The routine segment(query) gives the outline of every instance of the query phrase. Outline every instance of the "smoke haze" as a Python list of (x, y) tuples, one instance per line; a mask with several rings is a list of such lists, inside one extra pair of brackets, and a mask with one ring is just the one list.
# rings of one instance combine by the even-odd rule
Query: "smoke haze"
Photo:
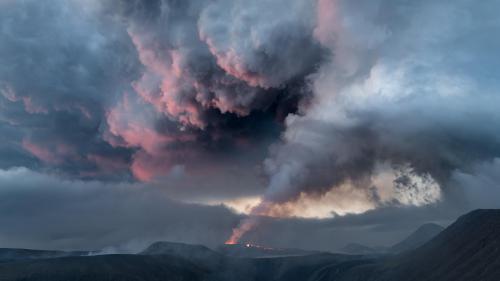
[[(200, 223), (195, 218), (206, 209), (225, 218), (219, 231), (206, 238), (193, 236), (186, 240), (212, 245), (225, 241), (234, 228), (232, 243), (241, 238), (273, 242), (273, 238), (263, 233), (276, 227), (266, 222), (294, 225), (290, 240), (300, 245), (298, 225), (322, 223), (326, 220), (353, 221), (362, 217), (396, 210), (427, 214), (443, 211), (443, 222), (472, 207), (495, 207), (499, 192), (496, 174), (500, 154), (499, 71), (500, 24), (496, 12), (500, 7), (497, 1), (435, 1), (259, 0), (253, 1), (205, 0), (140, 0), (0, 1), (0, 170), (6, 182), (0, 186), (2, 204), (17, 211), (0, 215), (0, 219), (26, 225), (27, 216), (17, 216), (33, 198), (44, 198), (64, 210), (73, 200), (90, 203), (102, 193), (102, 205), (72, 211), (81, 218), (81, 211), (96, 212), (114, 203), (130, 205), (136, 191), (154, 206), (166, 205), (152, 212), (155, 220), (175, 221), (171, 214), (179, 210), (188, 214), (186, 225), (174, 223), (168, 231), (149, 226), (120, 237), (105, 234), (97, 222), (72, 232), (85, 232), (100, 241), (94, 246), (73, 239), (69, 229), (63, 231), (68, 240), (51, 243), (56, 248), (100, 247), (156, 238), (174, 239), (196, 229), (212, 229), (217, 223), (211, 215)], [(38, 242), (32, 237), (17, 241), (9, 240), (25, 229), (12, 227), (0, 234), (3, 245), (16, 244), (40, 245), (57, 235), (57, 229), (47, 228)], [(130, 224), (136, 229), (147, 212), (140, 203)], [(39, 185), (23, 176), (51, 182)], [(44, 225), (50, 216), (39, 216)], [(12, 187), (22, 183), (21, 191)], [(126, 227), (122, 221), (116, 227)]]

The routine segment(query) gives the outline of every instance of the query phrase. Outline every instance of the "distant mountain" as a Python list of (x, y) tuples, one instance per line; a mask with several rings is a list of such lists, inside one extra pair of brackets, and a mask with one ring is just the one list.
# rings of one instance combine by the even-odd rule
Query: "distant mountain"
[(261, 246), (250, 244), (225, 244), (218, 247), (217, 251), (226, 256), (245, 258), (253, 258), (274, 257), (297, 256), (316, 254), (321, 252), (315, 251), (310, 251), (298, 249), (282, 248), (274, 248)]
[(345, 246), (338, 251), (341, 253), (356, 255), (378, 255), (388, 253), (399, 253), (415, 249), (421, 246), (433, 238), (445, 229), (441, 226), (433, 223), (428, 223), (421, 226), (407, 237), (401, 241), (388, 248), (384, 247), (370, 247), (362, 244), (356, 243), (350, 243)]
[(379, 252), (375, 249), (358, 243), (350, 243), (338, 250), (342, 253), (354, 255), (369, 255), (376, 254)]
[(416, 249), (405, 252), (396, 256), (381, 259), (373, 263), (353, 266), (348, 268), (344, 267), (340, 271), (338, 267), (324, 268), (318, 274), (318, 278), (309, 280), (320, 281), (334, 280), (355, 281), (367, 280), (374, 281), (396, 281), (400, 280), (415, 281), (472, 281), (476, 280), (487, 281), (495, 281), (500, 280), (500, 210), (476, 210), (460, 217), (459, 219), (428, 242)]
[(386, 267), (392, 271), (390, 275), (401, 278), (413, 276), (404, 280), (417, 280), (421, 281), (430, 280), (452, 280), (457, 281), (464, 280), (500, 280), (500, 210), (476, 210), (460, 217), (456, 222), (444, 230), (433, 239), (421, 247), (402, 256), (397, 267), (390, 266)]
[(400, 253), (406, 251), (415, 249), (421, 246), (425, 243), (429, 241), (445, 229), (441, 226), (433, 223), (428, 223), (421, 226), (415, 231), (406, 238), (400, 242), (390, 247), (389, 251), (393, 253)]
[[(139, 255), (110, 255), (74, 257), (45, 258), (53, 254), (36, 253), (41, 259), (21, 259), (0, 263), (0, 281), (60, 281), (67, 280), (90, 281), (98, 280), (115, 281), (153, 281), (162, 280), (185, 281), (304, 281), (401, 281), (495, 281), (500, 280), (500, 210), (477, 210), (462, 216), (454, 223), (423, 245), (413, 250), (408, 250), (396, 255), (376, 256), (349, 255), (320, 253), (289, 249), (274, 249), (249, 245), (222, 245), (222, 252), (214, 251), (203, 246), (166, 242), (154, 243)], [(243, 256), (225, 255), (224, 251), (228, 253)], [(263, 254), (273, 256), (263, 258)]]

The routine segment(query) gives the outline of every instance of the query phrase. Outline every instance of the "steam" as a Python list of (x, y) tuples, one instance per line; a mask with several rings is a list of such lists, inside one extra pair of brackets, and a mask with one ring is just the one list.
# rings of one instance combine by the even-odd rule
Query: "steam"
[[(246, 117), (254, 110), (261, 110), (270, 106), (275, 100), (277, 90), (282, 89), (295, 80), (300, 80), (312, 72), (321, 59), (322, 49), (319, 43), (313, 39), (314, 19), (314, 2), (301, 0), (283, 1), (254, 1), (251, 6), (245, 1), (222, 1), (201, 1), (190, 3), (179, 3), (160, 1), (151, 8), (157, 15), (143, 14), (133, 3), (123, 4), (136, 11), (135, 15), (125, 15), (129, 34), (137, 50), (141, 62), (145, 68), (141, 78), (133, 84), (135, 90), (144, 101), (151, 104), (160, 112), (184, 125), (205, 129), (213, 122), (210, 112), (231, 113)], [(286, 5), (293, 8), (290, 13), (281, 13), (281, 8)], [(168, 32), (162, 32), (166, 28)]]
[[(495, 106), (500, 100), (495, 89), (499, 84), (469, 65), (479, 65), (496, 56), (488, 46), (489, 41), (475, 35), (472, 30), (487, 32), (494, 25), (496, 30), (500, 29), (492, 14), (484, 12), (488, 5), (478, 6), (471, 2), (447, 3), (425, 1), (408, 5), (391, 2), (391, 7), (381, 0), (365, 4), (349, 1), (319, 1), (318, 20), (315, 35), (318, 41), (331, 50), (331, 56), (311, 78), (313, 101), (301, 109), (302, 114), (290, 114), (286, 120), (286, 129), (282, 136), (282, 142), (273, 147), (264, 165), (269, 181), (267, 192), (263, 196), (261, 205), (257, 206), (233, 233), (230, 241), (243, 237), (244, 233), (257, 225), (258, 217), (272, 211), (273, 206), (296, 200), (303, 194), (322, 196), (332, 189), (346, 183), (354, 187), (373, 190), (372, 200), (378, 205), (408, 205), (419, 206), (439, 202), (450, 187), (450, 177), (454, 171), (467, 171), (476, 163), (492, 160), (500, 154), (499, 132), (500, 116)], [(394, 179), (389, 184), (392, 200), (381, 200), (382, 186), (377, 186), (377, 167), (387, 167), (383, 172)], [(500, 63), (487, 63), (486, 69), (499, 69)], [(464, 18), (468, 19), (467, 25), (462, 22)], [(470, 55), (471, 48), (478, 50)]]
[[(260, 216), (275, 215), (286, 216), (288, 207), (302, 198), (321, 198), (340, 187), (363, 192), (366, 210), (386, 206), (423, 206), (445, 200), (451, 188), (450, 177), (475, 172), (475, 168), (500, 156), (499, 104), (500, 40), (495, 36), (500, 30), (497, 13), (500, 7), (495, 1), (440, 1), (265, 0), (127, 1), (45, 1), (2, 1), (0, 12), (0, 74), (0, 128), (3, 138), (0, 150), (11, 156), (0, 159), (2, 167), (24, 166), (80, 179), (132, 180), (151, 181), (164, 178), (177, 170), (193, 178), (192, 171), (198, 168), (200, 181), (218, 185), (226, 179), (226, 174), (213, 175), (220, 165), (226, 165), (238, 173), (253, 174), (256, 165), (262, 168), (267, 188), (257, 206), (235, 231), (229, 242), (235, 243), (258, 224)], [(244, 193), (254, 196), (260, 189), (254, 189)], [(241, 186), (257, 186), (247, 182)]]
[[(233, 119), (248, 120), (257, 112), (275, 112), (284, 116), (296, 110), (298, 101), (310, 93), (302, 90), (306, 76), (314, 72), (326, 50), (313, 38), (315, 10), (315, 1), (293, 0), (266, 1), (262, 0), (252, 2), (219, 0), (221, 1), (159, 1), (148, 3), (144, 1), (110, 1), (110, 8), (117, 6), (124, 12), (118, 15), (126, 24), (128, 33), (137, 51), (143, 69), (139, 78), (132, 83), (133, 91), (140, 100), (136, 104), (142, 104), (127, 112), (119, 102), (110, 112), (124, 115), (153, 116), (145, 128), (153, 128), (147, 132), (149, 143), (139, 142), (131, 127), (117, 125), (122, 118), (115, 118), (118, 114), (108, 114), (107, 121), (112, 138), (122, 139), (120, 146), (140, 149), (133, 158), (132, 171), (136, 178), (147, 181), (179, 164), (176, 156), (180, 147), (187, 147), (181, 155), (197, 155), (199, 139), (208, 139), (215, 144), (226, 133), (233, 143), (239, 141), (224, 125), (234, 123)], [(168, 130), (161, 133), (154, 132), (155, 123), (168, 123)], [(285, 5), (294, 8), (288, 13), (281, 13)], [(266, 126), (259, 123), (251, 126)]]
[(258, 220), (258, 218), (254, 215), (253, 215), (248, 218), (245, 218), (237, 227), (232, 230), (232, 233), (228, 240), (224, 243), (229, 245), (238, 244), (243, 235), (257, 226)]

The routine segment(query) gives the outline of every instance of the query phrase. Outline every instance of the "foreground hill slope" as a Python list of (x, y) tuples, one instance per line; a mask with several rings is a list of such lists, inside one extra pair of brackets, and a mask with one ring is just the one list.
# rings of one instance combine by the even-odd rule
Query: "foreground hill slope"
[(347, 254), (356, 255), (373, 255), (378, 253), (380, 252), (371, 247), (362, 244), (356, 243), (350, 243), (339, 249), (339, 252)]
[(394, 270), (393, 276), (411, 276), (410, 280), (500, 280), (500, 210), (476, 210), (463, 216), (433, 239), (419, 248), (403, 256), (394, 268), (388, 267)]
[(244, 258), (253, 258), (276, 257), (301, 256), (316, 254), (322, 253), (318, 251), (309, 251), (300, 249), (282, 248), (272, 248), (249, 244), (225, 244), (218, 247), (217, 250), (220, 253), (226, 256)]
[(154, 244), (140, 255), (112, 255), (77, 257), (47, 258), (32, 260), (22, 260), (0, 263), (0, 281), (55, 281), (64, 280), (93, 281), (98, 280), (115, 281), (154, 281), (158, 280), (221, 281), (305, 281), (395, 281), (406, 280), (417, 281), (446, 280), (461, 281), (487, 281), (500, 280), (500, 210), (477, 210), (463, 216), (431, 240), (420, 247), (397, 255), (374, 257), (332, 254), (316, 254), (297, 256), (258, 258), (239, 258), (223, 255), (217, 252), (201, 246), (163, 242)]
[(101, 256), (73, 257), (46, 259), (7, 263), (0, 264), (0, 281), (20, 280), (29, 281), (70, 281), (74, 280), (83, 281), (98, 281), (102, 280), (111, 281), (162, 281), (166, 280), (177, 281), (193, 281), (202, 280), (206, 272), (192, 263), (180, 258), (169, 256), (116, 255), (105, 255)]
[(460, 217), (460, 218), (430, 241), (415, 250), (406, 252), (396, 256), (384, 258), (374, 264), (365, 264), (351, 267), (342, 271), (335, 267), (322, 269), (314, 280), (320, 281), (333, 280), (355, 281), (353, 280), (392, 281), (406, 280), (423, 281), (437, 280), (442, 281), (472, 281), (476, 280), (487, 281), (500, 280), (500, 210), (476, 210)]
[(340, 264), (356, 257), (344, 255), (319, 254), (317, 255), (271, 258), (254, 258), (256, 259), (227, 257), (215, 266), (211, 263), (202, 261), (194, 262), (179, 257), (164, 255), (110, 255), (79, 257), (71, 257), (23, 261), (0, 264), (0, 281), (66, 281), (70, 280), (87, 281), (160, 281), (250, 281), (300, 281), (307, 280), (320, 268), (334, 264)]

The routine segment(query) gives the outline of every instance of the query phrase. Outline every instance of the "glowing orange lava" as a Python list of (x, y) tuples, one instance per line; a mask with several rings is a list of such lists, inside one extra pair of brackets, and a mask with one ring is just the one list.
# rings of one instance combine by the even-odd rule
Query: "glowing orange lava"
[(273, 206), (275, 206), (273, 203), (265, 200), (262, 200), (257, 206), (253, 207), (250, 212), (250, 216), (244, 219), (237, 227), (232, 230), (232, 234), (229, 239), (224, 244), (238, 244), (239, 241), (244, 234), (256, 227), (259, 221), (259, 216), (270, 216), (272, 213)]
[(232, 230), (232, 234), (228, 240), (224, 243), (229, 245), (238, 244), (239, 241), (244, 234), (253, 228), (254, 228), (257, 223), (257, 218), (253, 217), (249, 217), (249, 218), (243, 220), (238, 227), (237, 227)]

